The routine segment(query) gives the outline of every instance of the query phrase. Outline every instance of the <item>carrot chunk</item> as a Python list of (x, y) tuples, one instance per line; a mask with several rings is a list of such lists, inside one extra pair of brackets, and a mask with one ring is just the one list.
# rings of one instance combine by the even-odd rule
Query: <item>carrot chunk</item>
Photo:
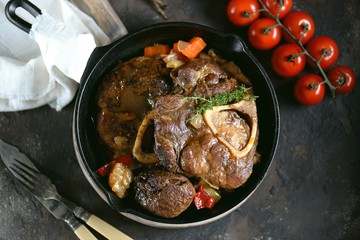
[(193, 37), (188, 43), (180, 40), (178, 43), (178, 47), (180, 52), (187, 57), (187, 58), (192, 59), (196, 58), (199, 53), (206, 47), (206, 43), (205, 42), (201, 37)]
[(168, 54), (170, 51), (170, 47), (167, 45), (159, 44), (155, 44), (157, 45), (149, 46), (145, 47), (144, 50), (144, 56), (147, 57), (152, 57), (163, 54)]

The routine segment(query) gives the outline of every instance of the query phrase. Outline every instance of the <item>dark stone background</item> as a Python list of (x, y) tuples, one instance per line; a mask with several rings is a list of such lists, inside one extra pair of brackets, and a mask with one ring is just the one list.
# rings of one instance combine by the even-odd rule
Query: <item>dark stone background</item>
[[(0, 113), (0, 137), (5, 140), (20, 147), (46, 175), (50, 176), (61, 194), (104, 219), (135, 239), (250, 239), (254, 240), (289, 239), (360, 239), (360, 103), (360, 82), (351, 94), (331, 98), (328, 93), (323, 102), (316, 106), (307, 108), (297, 104), (293, 97), (292, 90), (295, 79), (281, 79), (272, 72), (269, 63), (269, 52), (254, 51), (255, 55), (261, 61), (271, 77), (279, 99), (281, 115), (281, 134), (278, 148), (272, 165), (265, 180), (247, 202), (234, 212), (221, 220), (204, 226), (179, 230), (156, 229), (131, 221), (114, 211), (104, 203), (87, 182), (78, 165), (72, 145), (72, 117), (74, 102), (58, 113), (47, 106), (27, 111), (8, 113)], [(31, 239), (77, 239), (66, 224), (56, 219), (38, 202), (16, 183), (0, 160), (0, 240)], [(354, 71), (358, 80), (360, 69), (360, 48), (359, 44), (360, 24), (360, 2), (356, 0), (316, 0), (306, 1), (294, 0), (293, 9), (306, 11), (314, 18), (316, 25), (316, 35), (328, 35), (336, 40), (340, 48), (340, 56), (337, 64), (348, 66)], [(231, 26), (226, 17), (226, 0), (167, 0), (168, 6), (166, 11), (170, 21), (189, 21), (203, 24), (222, 30), (236, 33), (246, 39), (246, 30)], [(112, 0), (111, 3), (131, 33), (144, 26), (163, 21), (145, 0)]]

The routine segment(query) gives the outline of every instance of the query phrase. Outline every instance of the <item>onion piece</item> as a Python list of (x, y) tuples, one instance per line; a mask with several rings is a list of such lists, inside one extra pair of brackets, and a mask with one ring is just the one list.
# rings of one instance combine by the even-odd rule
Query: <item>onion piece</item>
[(185, 49), (190, 46), (190, 43), (185, 41), (179, 40), (177, 45), (178, 49), (176, 49), (180, 52), (184, 50)]

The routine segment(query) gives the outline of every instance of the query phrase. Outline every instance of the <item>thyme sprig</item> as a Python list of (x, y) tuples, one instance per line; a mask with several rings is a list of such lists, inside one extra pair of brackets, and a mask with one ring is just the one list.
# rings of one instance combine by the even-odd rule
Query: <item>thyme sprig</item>
[(240, 85), (233, 91), (229, 93), (223, 93), (217, 94), (209, 98), (199, 96), (195, 94), (194, 96), (185, 97), (183, 100), (185, 101), (189, 101), (193, 100), (195, 102), (196, 106), (196, 111), (189, 121), (191, 121), (198, 117), (198, 115), (202, 114), (202, 113), (212, 109), (212, 107), (225, 105), (238, 102), (242, 100), (249, 101), (254, 99), (258, 96), (254, 96), (251, 92), (251, 88), (244, 85)]

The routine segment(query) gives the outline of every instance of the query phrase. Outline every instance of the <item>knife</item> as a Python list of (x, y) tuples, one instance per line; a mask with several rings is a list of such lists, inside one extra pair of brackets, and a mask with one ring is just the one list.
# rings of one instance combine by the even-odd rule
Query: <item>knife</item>
[[(89, 226), (104, 236), (109, 239), (116, 239), (131, 240), (131, 238), (98, 217), (88, 212), (84, 209), (65, 199), (58, 194), (55, 187), (51, 182), (51, 180), (39, 172), (39, 171), (28, 157), (22, 153), (15, 147), (7, 143), (0, 139), (0, 156), (7, 167), (10, 171), (25, 187), (28, 190), (57, 218), (65, 221), (74, 231), (77, 236), (81, 239), (90, 239), (88, 240), (96, 239), (87, 228), (78, 221), (75, 216), (85, 222)], [(41, 181), (36, 186), (28, 185), (27, 182), (29, 176), (33, 179), (40, 179)]]
[(50, 200), (45, 200), (39, 197), (35, 196), (49, 212), (50, 212), (58, 219), (60, 219), (66, 222), (74, 232), (80, 240), (96, 240), (97, 238), (78, 220), (76, 218), (73, 213), (69, 210), (61, 203), (55, 200), (49, 199)]

